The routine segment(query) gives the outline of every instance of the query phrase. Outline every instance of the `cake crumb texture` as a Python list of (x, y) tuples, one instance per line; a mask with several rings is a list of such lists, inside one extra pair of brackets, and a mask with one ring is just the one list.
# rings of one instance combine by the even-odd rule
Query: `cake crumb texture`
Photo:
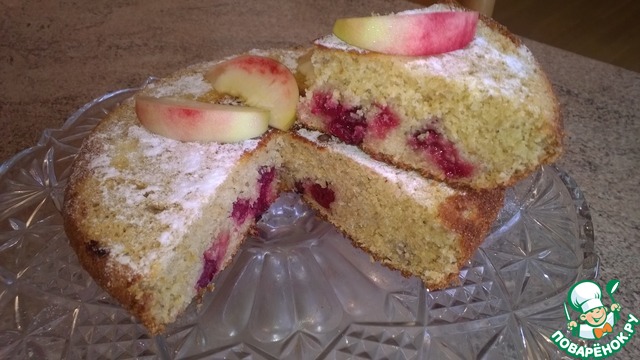
[[(483, 17), (472, 42), (463, 49), (428, 57), (404, 57), (374, 53), (355, 48), (330, 35), (318, 39), (310, 60), (315, 71), (307, 80), (307, 92), (300, 105), (300, 117), (302, 125), (339, 136), (345, 125), (336, 130), (338, 121), (348, 117), (351, 125), (363, 133), (360, 137), (346, 139), (375, 157), (389, 161), (400, 167), (413, 169), (427, 176), (454, 184), (486, 189), (511, 185), (535, 171), (540, 165), (555, 161), (561, 154), (563, 133), (558, 104), (549, 81), (530, 51), (505, 29), (491, 20)], [(378, 120), (383, 110), (397, 121), (380, 137)], [(449, 5), (440, 5), (408, 12), (450, 10)]]

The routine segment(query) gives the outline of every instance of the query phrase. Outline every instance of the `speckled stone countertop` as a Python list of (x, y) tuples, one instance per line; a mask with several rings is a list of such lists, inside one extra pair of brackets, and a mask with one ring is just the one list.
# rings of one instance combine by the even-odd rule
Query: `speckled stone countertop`
[[(69, 115), (85, 103), (106, 92), (139, 85), (149, 76), (163, 76), (186, 65), (237, 53), (253, 48), (287, 47), (304, 44), (330, 31), (334, 18), (395, 11), (417, 7), (413, 3), (386, 0), (290, 1), (235, 1), (159, 0), (146, 2), (45, 0), (27, 1), (5, 0), (0, 3), (0, 110), (0, 162), (4, 162), (23, 149), (33, 146), (45, 128), (59, 128)], [(596, 239), (596, 249), (601, 261), (600, 282), (615, 279), (622, 281), (615, 299), (629, 312), (640, 316), (640, 190), (640, 74), (589, 59), (538, 43), (525, 40), (548, 73), (561, 103), (566, 130), (566, 151), (559, 163), (579, 184), (590, 204)], [(618, 358), (640, 359), (640, 336), (617, 354)]]

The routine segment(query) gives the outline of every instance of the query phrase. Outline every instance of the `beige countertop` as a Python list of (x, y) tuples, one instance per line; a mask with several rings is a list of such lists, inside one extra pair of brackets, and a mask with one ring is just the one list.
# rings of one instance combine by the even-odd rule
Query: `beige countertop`
[[(5, 0), (0, 3), (0, 128), (3, 136), (0, 145), (0, 162), (4, 162), (18, 152), (35, 144), (45, 128), (60, 128), (70, 114), (93, 98), (110, 91), (140, 85), (148, 76), (162, 76), (189, 64), (218, 58), (254, 48), (284, 47), (307, 44), (315, 38), (329, 32), (335, 18), (393, 11), (416, 7), (410, 2), (382, 0), (334, 1), (230, 1), (162, 0), (139, 2), (97, 0), (90, 2), (64, 0), (52, 1), (42, 0), (32, 1)], [(562, 108), (566, 130), (566, 150), (559, 163), (580, 185), (591, 207), (598, 254), (601, 262), (601, 280), (618, 279), (622, 282), (615, 299), (630, 312), (640, 316), (640, 190), (640, 74), (589, 59), (535, 42), (524, 40), (546, 70), (555, 88)], [(619, 358), (640, 358), (640, 338), (635, 338), (618, 354)]]

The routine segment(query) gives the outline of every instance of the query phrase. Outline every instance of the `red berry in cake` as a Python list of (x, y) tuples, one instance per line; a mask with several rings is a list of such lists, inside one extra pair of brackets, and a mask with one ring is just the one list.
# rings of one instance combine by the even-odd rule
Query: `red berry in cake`
[(235, 201), (232, 206), (232, 211), (231, 216), (237, 226), (242, 225), (249, 217), (253, 216), (253, 210), (252, 205), (250, 199), (240, 198)]
[(385, 139), (389, 132), (400, 124), (400, 119), (392, 112), (390, 108), (386, 106), (384, 107), (379, 107), (380, 111), (374, 116), (368, 128), (370, 134), (377, 139)]
[(362, 143), (367, 130), (367, 123), (365, 118), (361, 111), (360, 107), (347, 107), (336, 101), (331, 98), (330, 94), (326, 93), (315, 93), (313, 96), (313, 102), (311, 112), (316, 115), (321, 115), (325, 122), (327, 132), (337, 137), (345, 143), (353, 145), (358, 145)]
[(329, 210), (331, 205), (335, 200), (335, 192), (328, 186), (324, 187), (316, 183), (314, 183), (309, 186), (309, 192), (315, 201), (320, 205)]
[(215, 275), (219, 271), (219, 267), (223, 260), (229, 245), (230, 236), (229, 232), (226, 231), (217, 236), (211, 247), (204, 252), (203, 256), (204, 264), (204, 268), (197, 282), (197, 288), (205, 288), (211, 281)]
[(412, 149), (422, 152), (443, 171), (447, 178), (461, 178), (470, 176), (473, 171), (473, 166), (461, 158), (457, 149), (453, 143), (447, 139), (438, 131), (432, 127), (426, 127), (425, 129), (417, 131), (409, 138), (408, 142)]
[(208, 259), (204, 258), (204, 268), (202, 273), (200, 277), (197, 282), (197, 288), (205, 288), (211, 281), (218, 270), (218, 265), (216, 261), (212, 259)]
[(323, 186), (317, 183), (313, 182), (309, 180), (299, 181), (295, 183), (295, 190), (297, 193), (310, 195), (316, 203), (317, 203), (328, 210), (330, 210), (331, 205), (335, 200), (335, 192), (331, 189), (329, 185)]
[(274, 186), (274, 182), (276, 175), (276, 169), (273, 167), (264, 167), (260, 169), (260, 178), (258, 179), (259, 191), (259, 197), (252, 206), (253, 212), (258, 219), (269, 207), (275, 200), (277, 196), (277, 192)]

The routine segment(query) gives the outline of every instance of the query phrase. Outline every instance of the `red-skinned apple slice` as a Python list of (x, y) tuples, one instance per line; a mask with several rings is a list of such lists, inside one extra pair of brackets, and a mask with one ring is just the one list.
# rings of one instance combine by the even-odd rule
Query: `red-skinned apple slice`
[(339, 38), (349, 44), (364, 49), (387, 54), (413, 56), (423, 56), (439, 54), (463, 48), (472, 40), (475, 33), (479, 13), (467, 11), (448, 11), (444, 12), (433, 12), (337, 19), (332, 32)]
[(216, 65), (205, 75), (205, 79), (209, 81), (217, 91), (242, 98), (247, 105), (269, 110), (271, 114), (270, 126), (283, 130), (288, 130), (294, 123), (299, 94), (298, 86), (295, 77), (288, 68), (279, 62), (270, 58), (252, 55), (242, 55)]
[(168, 138), (183, 141), (218, 142), (223, 143), (237, 142), (259, 136), (267, 130), (270, 116), (269, 112), (260, 108), (206, 103), (184, 99), (168, 97), (157, 98), (148, 96), (137, 96), (135, 100), (135, 110), (139, 120), (149, 131)]

